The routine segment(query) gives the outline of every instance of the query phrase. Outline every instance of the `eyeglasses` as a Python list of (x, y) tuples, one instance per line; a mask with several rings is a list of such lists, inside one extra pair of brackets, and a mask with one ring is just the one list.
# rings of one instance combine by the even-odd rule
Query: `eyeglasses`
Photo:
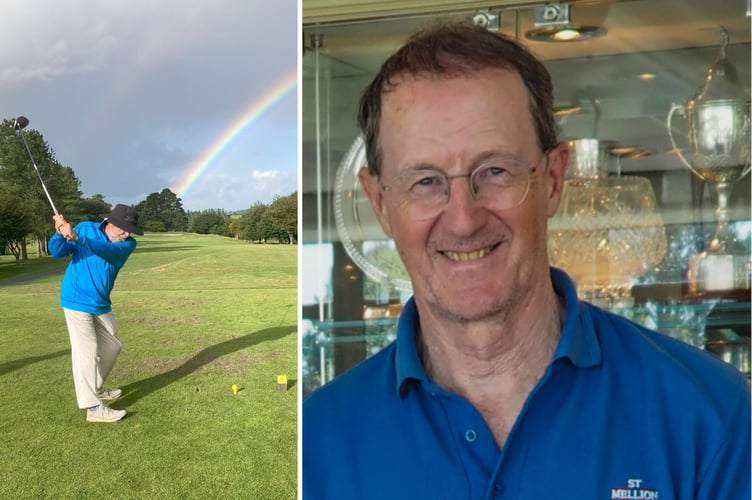
[(491, 210), (505, 210), (517, 207), (524, 201), (529, 191), (532, 174), (546, 161), (549, 152), (544, 152), (537, 165), (530, 167), (516, 160), (505, 158), (493, 158), (486, 160), (469, 174), (450, 176), (438, 169), (426, 168), (408, 170), (394, 177), (387, 186), (379, 181), (383, 192), (390, 192), (395, 195), (399, 204), (405, 207), (411, 218), (418, 220), (427, 220), (437, 216), (449, 201), (451, 180), (459, 178), (467, 178), (472, 196)]

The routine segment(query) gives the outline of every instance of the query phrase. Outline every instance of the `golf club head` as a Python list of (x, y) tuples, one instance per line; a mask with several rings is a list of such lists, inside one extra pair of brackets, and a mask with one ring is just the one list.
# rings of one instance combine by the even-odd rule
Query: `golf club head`
[(20, 116), (15, 119), (14, 125), (14, 129), (17, 130), (21, 130), (25, 128), (29, 123), (29, 121), (26, 117), (22, 116)]

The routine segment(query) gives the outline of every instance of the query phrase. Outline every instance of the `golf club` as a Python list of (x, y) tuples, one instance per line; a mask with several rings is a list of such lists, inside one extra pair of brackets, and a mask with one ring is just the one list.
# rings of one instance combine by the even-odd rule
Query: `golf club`
[(19, 132), (30, 159), (46, 195), (55, 215), (59, 214), (53, 202), (36, 164), (29, 147), (25, 139), (23, 129), (29, 124), (29, 120), (23, 116), (18, 116), (14, 122), (14, 129)]

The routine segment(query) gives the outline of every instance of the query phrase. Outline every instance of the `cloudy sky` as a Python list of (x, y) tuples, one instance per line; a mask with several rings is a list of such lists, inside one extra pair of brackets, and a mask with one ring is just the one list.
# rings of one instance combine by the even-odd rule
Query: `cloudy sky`
[(182, 198), (185, 210), (222, 209), (240, 211), (259, 201), (269, 204), (275, 195), (287, 196), (297, 189), (297, 70), (298, 34), (297, 2), (290, 0), (271, 2), (235, 0), (138, 0), (116, 1), (88, 0), (37, 0), (33, 1), (4, 2), (0, 19), (0, 118), (28, 117), (29, 127), (42, 133), (60, 163), (73, 168), (85, 197), (102, 194), (109, 203), (137, 204), (151, 193), (168, 188)]

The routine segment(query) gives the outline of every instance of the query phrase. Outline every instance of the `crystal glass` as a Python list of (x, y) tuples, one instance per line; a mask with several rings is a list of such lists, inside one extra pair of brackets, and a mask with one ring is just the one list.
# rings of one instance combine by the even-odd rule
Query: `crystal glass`
[(634, 280), (661, 262), (666, 250), (666, 236), (661, 216), (657, 210), (653, 191), (648, 179), (636, 176), (623, 176), (591, 179), (570, 179), (566, 181), (559, 210), (549, 225), (549, 254), (552, 264), (567, 271), (577, 283), (579, 295), (584, 299), (609, 308), (630, 307), (633, 303), (631, 292)]

